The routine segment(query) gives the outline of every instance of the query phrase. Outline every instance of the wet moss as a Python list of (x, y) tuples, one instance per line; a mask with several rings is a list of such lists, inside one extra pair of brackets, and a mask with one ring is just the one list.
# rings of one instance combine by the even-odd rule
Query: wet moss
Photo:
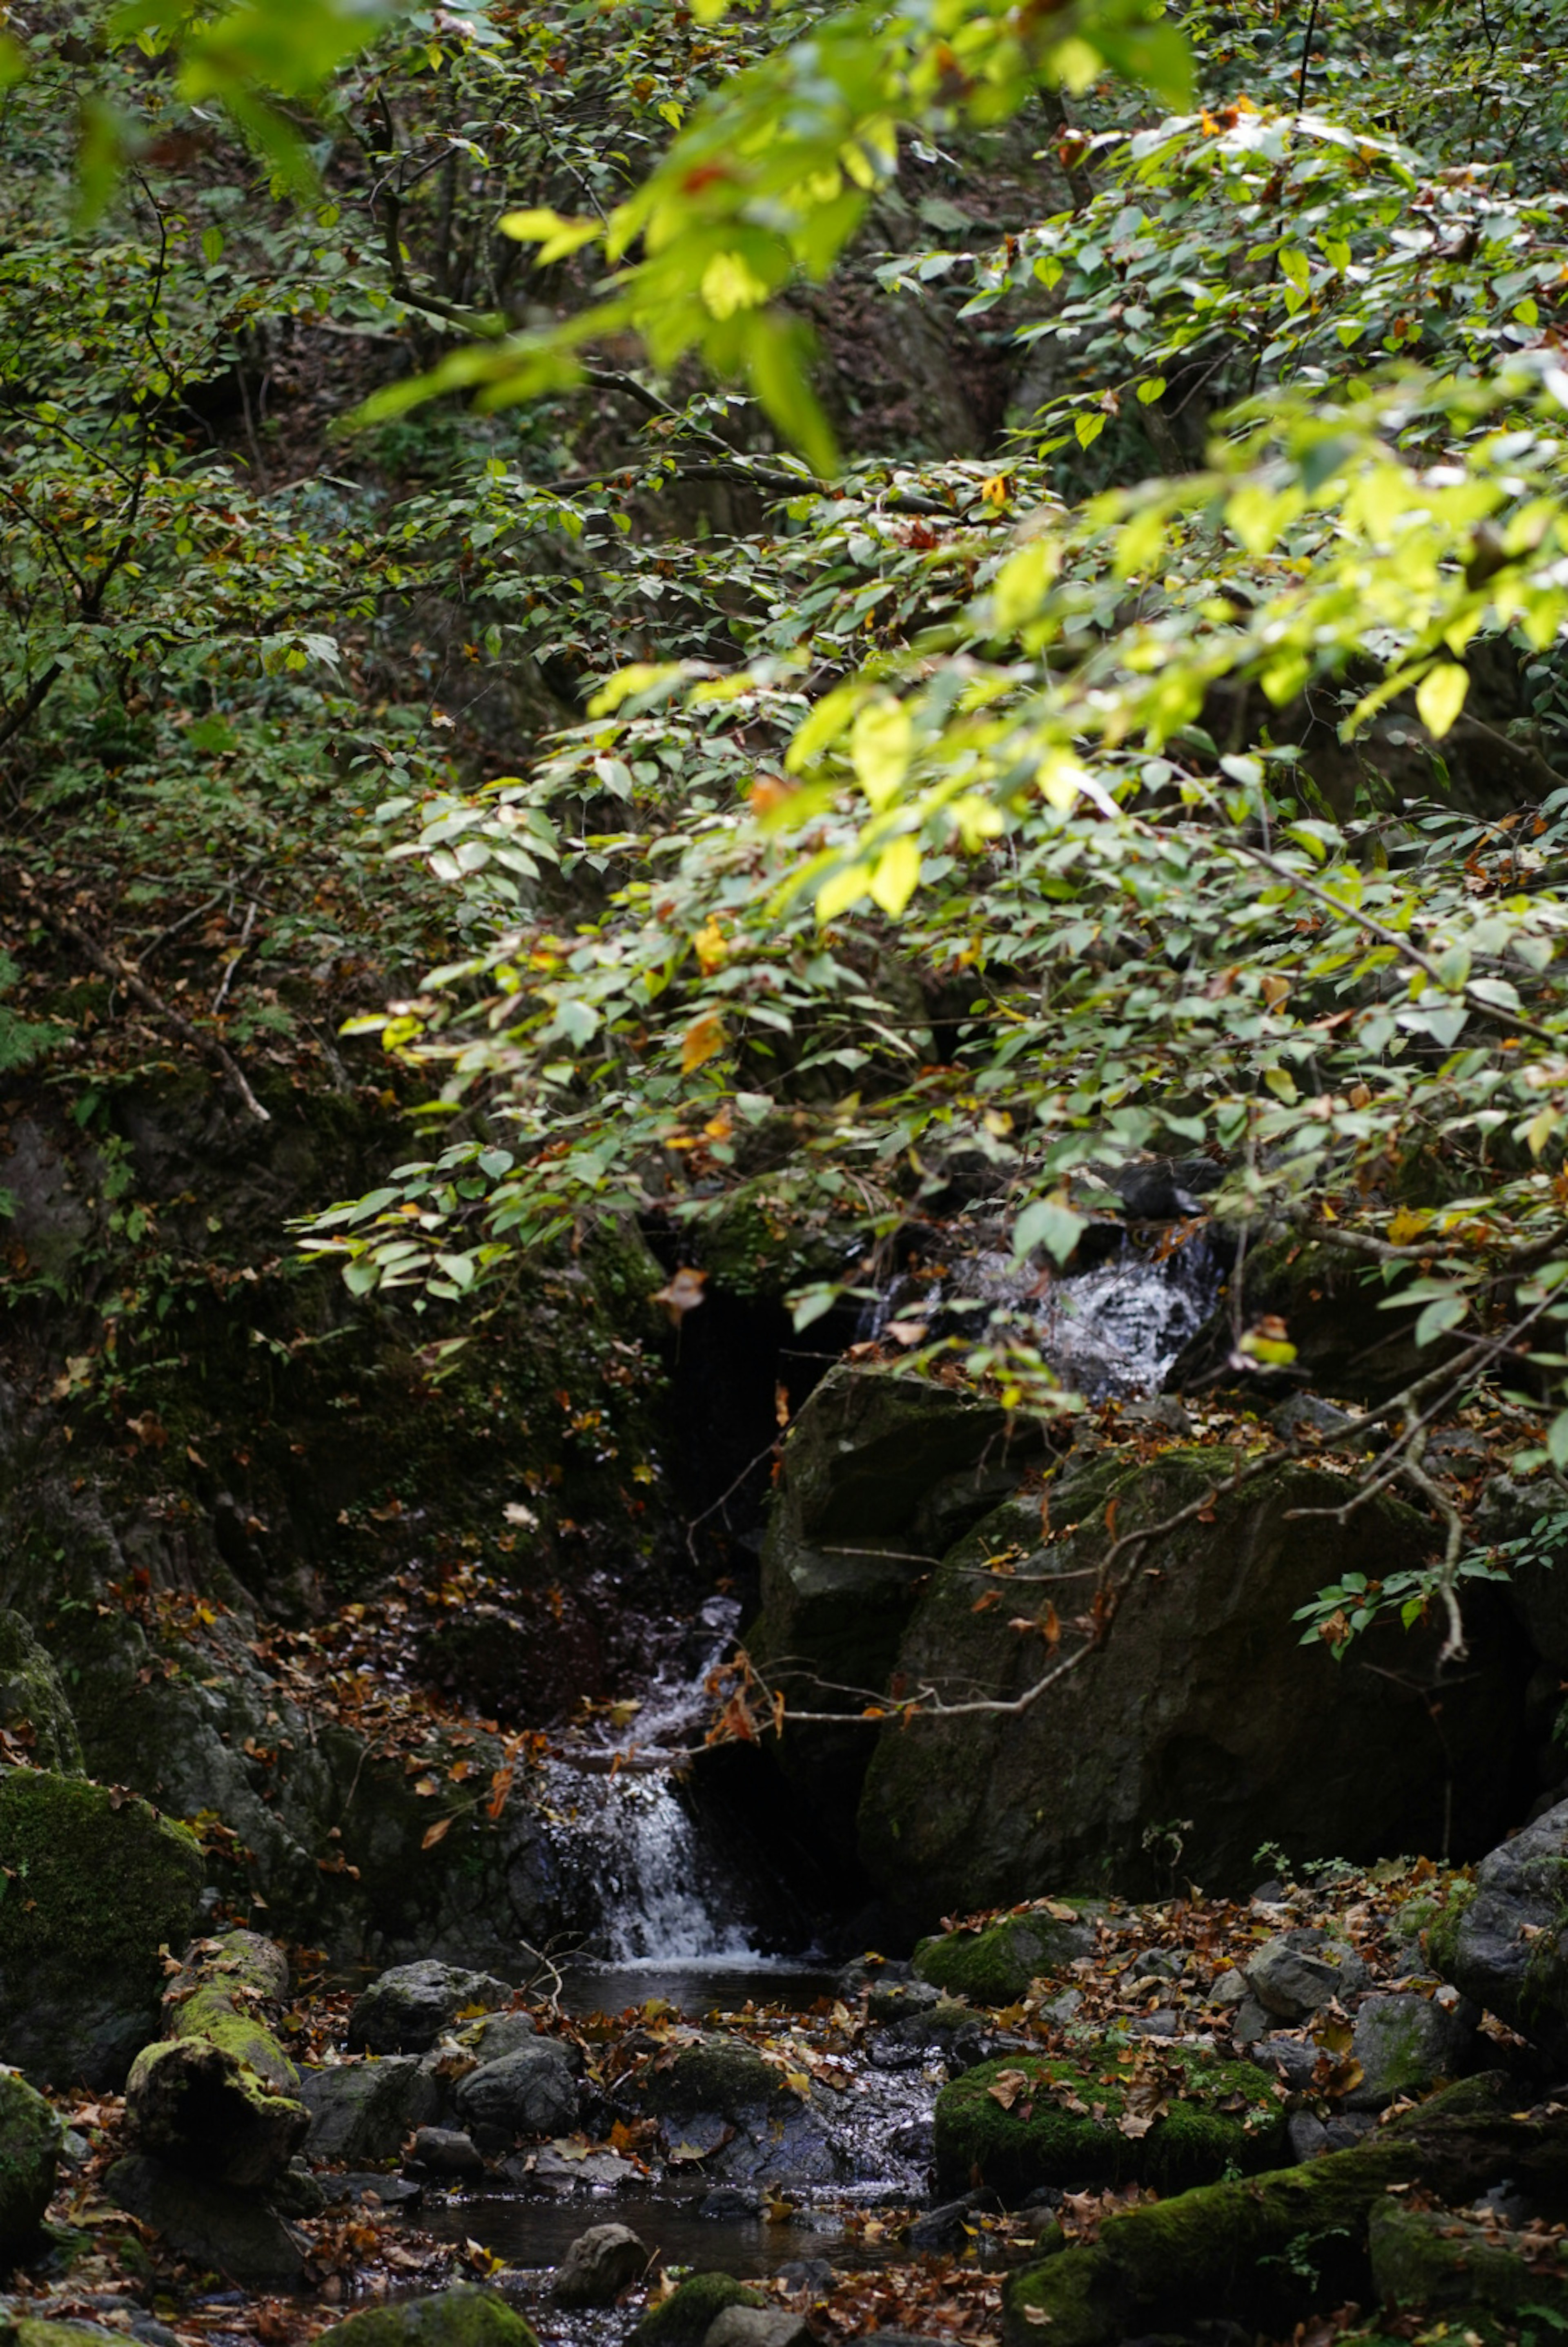
[(952, 1993), (966, 1996), (973, 2003), (993, 2006), (1007, 2005), (1024, 1994), (1033, 1978), (1064, 1973), (1075, 1959), (1093, 1952), (1094, 1932), (1084, 1922), (1037, 1911), (1007, 1918), (980, 1932), (954, 1932), (923, 1941), (915, 1950), (914, 1969), (918, 1976)]
[(1421, 1932), (1421, 1944), (1428, 1962), (1441, 1977), (1451, 1980), (1459, 1931), (1465, 1912), (1477, 1893), (1474, 1881), (1454, 1877), (1446, 1887), (1446, 1893)]
[(196, 1838), (142, 1801), (76, 1778), (14, 1768), (0, 1776), (0, 2039), (11, 2059), (44, 2078), (69, 2082), (96, 2070), (100, 2084), (153, 2034), (163, 1980), (160, 1947), (183, 1945), (190, 1935), (204, 1869)]
[(1525, 2258), (1487, 2229), (1439, 2209), (1418, 2209), (1390, 2202), (1372, 2211), (1369, 2239), (1373, 2279), (1380, 2300), (1393, 2311), (1451, 2315), (1453, 2309), (1483, 2309), (1501, 2316), (1536, 2307), (1556, 2316), (1555, 2329), (1568, 2311), (1568, 2269)]
[(660, 2113), (717, 2112), (725, 2114), (767, 2103), (787, 2091), (780, 2072), (741, 2039), (711, 2038), (682, 2049), (668, 2068), (649, 2072), (645, 2091), (648, 2109)]
[(698, 2347), (716, 2317), (732, 2305), (761, 2307), (769, 2303), (761, 2293), (724, 2272), (691, 2274), (663, 2303), (647, 2308), (629, 2337), (639, 2347)]
[(1090, 2057), (1020, 2056), (980, 2065), (949, 2084), (938, 2097), (935, 2112), (935, 2156), (940, 2186), (945, 2189), (980, 2181), (1009, 2193), (1023, 2193), (1044, 2184), (1141, 2181), (1168, 2192), (1218, 2178), (1227, 2172), (1261, 2170), (1284, 2154), (1284, 2108), (1257, 2068), (1174, 2047), (1160, 2049), (1158, 2116), (1145, 2127), (1148, 2069), (1105, 2048)]
[(534, 2331), (522, 2316), (496, 2293), (470, 2285), (459, 2285), (431, 2297), (370, 2308), (351, 2315), (321, 2334), (317, 2347), (539, 2347)]
[(58, 2117), (45, 2098), (15, 2075), (0, 2074), (0, 2256), (7, 2257), (32, 2244), (53, 2192), (61, 2131)]

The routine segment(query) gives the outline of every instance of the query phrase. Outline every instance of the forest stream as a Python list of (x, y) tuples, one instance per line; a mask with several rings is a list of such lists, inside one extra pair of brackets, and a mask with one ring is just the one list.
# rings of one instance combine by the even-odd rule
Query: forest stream
[(1555, 2347), (1568, 2329), (1568, 108), (1563, 0), (0, 0), (0, 2347)]

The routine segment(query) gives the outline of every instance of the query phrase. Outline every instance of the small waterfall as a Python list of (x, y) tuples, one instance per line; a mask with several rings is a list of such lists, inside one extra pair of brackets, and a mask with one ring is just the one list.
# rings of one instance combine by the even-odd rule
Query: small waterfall
[(968, 1245), (951, 1230), (943, 1235), (944, 1264), (930, 1276), (917, 1267), (896, 1276), (870, 1310), (862, 1334), (879, 1338), (892, 1322), (922, 1326), (932, 1334), (977, 1334), (982, 1317), (995, 1327), (1009, 1326), (1034, 1344), (1064, 1381), (1094, 1400), (1157, 1393), (1176, 1358), (1212, 1309), (1223, 1275), (1223, 1260), (1207, 1226), (1164, 1231), (1151, 1245), (1114, 1226), (1102, 1227), (1115, 1248), (1090, 1267), (1058, 1275), (1016, 1261), (998, 1233), (976, 1228)]
[(701, 1655), (698, 1666), (667, 1665), (647, 1688), (635, 1719), (625, 1729), (592, 1737), (548, 1765), (546, 1817), (552, 1845), (574, 1913), (596, 1917), (590, 1952), (614, 1965), (759, 1963), (737, 1892), (680, 1797), (671, 1758), (700, 1742), (712, 1710), (704, 1682), (733, 1646), (740, 1615), (738, 1603), (719, 1595), (701, 1607), (690, 1652)]

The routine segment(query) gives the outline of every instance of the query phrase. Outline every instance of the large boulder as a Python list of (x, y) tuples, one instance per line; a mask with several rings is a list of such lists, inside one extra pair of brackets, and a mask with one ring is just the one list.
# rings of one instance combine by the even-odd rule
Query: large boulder
[[(1052, 1628), (1083, 1613), (1113, 1514), (1118, 1534), (1194, 1508), (1188, 1520), (1142, 1548), (1104, 1640), (1019, 1711), (891, 1722), (879, 1733), (860, 1809), (860, 1849), (873, 1882), (916, 1926), (939, 1914), (989, 1910), (1054, 1889), (1169, 1891), (1172, 1876), (1223, 1891), (1249, 1886), (1259, 1844), (1277, 1841), (1293, 1861), (1330, 1854), (1362, 1862), (1451, 1840), (1461, 1855), (1486, 1848), (1506, 1823), (1526, 1764), (1520, 1696), (1529, 1662), (1505, 1609), (1467, 1600), (1472, 1654), (1464, 1671), (1443, 1682), (1441, 1725), (1422, 1690), (1436, 1679), (1441, 1624), (1369, 1632), (1339, 1661), (1292, 1618), (1331, 1575), (1383, 1576), (1423, 1564), (1431, 1554), (1431, 1525), (1387, 1496), (1360, 1508), (1325, 1542), (1324, 1514), (1343, 1504), (1344, 1481), (1318, 1466), (1284, 1461), (1239, 1491), (1226, 1490), (1224, 1463), (1199, 1448), (1171, 1450), (1147, 1462), (1120, 1446), (1069, 1465), (1051, 1491), (1052, 1522), (1070, 1528), (1044, 1546), (1033, 1499), (999, 1508), (933, 1572), (898, 1652), (896, 1669), (905, 1687), (931, 1685), (950, 1699), (1018, 1701), (1070, 1647), (1012, 1626), (1024, 1604)], [(988, 1562), (1001, 1553), (1011, 1573), (988, 1583)], [(1003, 1602), (975, 1610), (991, 1587)]]
[(1448, 1978), (1466, 1995), (1538, 2044), (1555, 2065), (1568, 2060), (1568, 1801), (1556, 1806), (1485, 1857), (1477, 1870), (1473, 1896), (1461, 1906), (1451, 1901), (1455, 1920), (1428, 1934), (1428, 1952)]
[(943, 2086), (935, 2107), (935, 2161), (939, 2188), (959, 2189), (977, 2180), (1016, 2197), (1044, 2186), (1142, 2182), (1168, 2194), (1236, 2172), (1263, 2170), (1287, 2156), (1283, 2095), (1256, 2068), (1187, 2048), (1145, 2044), (1069, 2056), (1019, 2055), (980, 2065)]
[(1449, 2315), (1448, 2337), (1476, 2335), (1469, 2322), (1451, 2320), (1457, 2311), (1469, 2317), (1479, 2311), (1506, 2317), (1526, 2312), (1543, 2319), (1535, 2338), (1558, 2336), (1568, 2324), (1568, 2281), (1559, 2260), (1526, 2255), (1498, 2229), (1444, 2209), (1418, 2209), (1390, 2198), (1372, 2210), (1369, 2231), (1371, 2273), (1379, 2301), (1396, 2316), (1418, 2310), (1430, 2316)]
[[(797, 1709), (859, 1713), (865, 1698), (845, 1691), (884, 1686), (918, 1591), (940, 1554), (1014, 1487), (1041, 1451), (1037, 1429), (1013, 1423), (998, 1406), (887, 1370), (840, 1365), (829, 1372), (799, 1413), (786, 1443), (784, 1468), (762, 1554), (761, 1614), (746, 1639), (753, 1661)], [(794, 1788), (811, 1804), (820, 1830), (848, 1839), (848, 1820), (870, 1751), (864, 1728), (818, 1724), (788, 1735), (778, 1757)]]
[(682, 2281), (668, 2298), (648, 2306), (629, 2336), (636, 2347), (702, 2347), (710, 2326), (730, 2307), (742, 2306), (759, 2310), (769, 2303), (759, 2292), (724, 2272), (696, 2272)]
[(731, 2119), (740, 2111), (765, 2106), (787, 2091), (782, 2072), (741, 2038), (714, 2034), (678, 2049), (672, 2057), (657, 2059), (646, 2075), (642, 2090), (647, 2108), (657, 2115), (682, 2115), (708, 2110)]
[(0, 2073), (0, 2262), (9, 2265), (35, 2244), (43, 2218), (53, 2193), (62, 2135), (60, 2121), (50, 2104), (16, 2075)]
[(1474, 2014), (1417, 1993), (1407, 1992), (1367, 1996), (1356, 2011), (1351, 2058), (1361, 2074), (1359, 2083), (1343, 2097), (1351, 2110), (1379, 2110), (1400, 2096), (1423, 2096), (1443, 2083), (1459, 2077), (1471, 2064), (1475, 2038)]
[(620, 2293), (645, 2272), (651, 2255), (640, 2238), (630, 2228), (616, 2222), (594, 2226), (572, 2242), (551, 2283), (549, 2296), (555, 2304), (568, 2311), (613, 2305)]
[(347, 2040), (350, 2050), (383, 2054), (425, 2052), (458, 2017), (492, 2012), (507, 2003), (513, 1992), (506, 1983), (487, 1974), (426, 1959), (382, 1972), (358, 1997), (350, 2014)]
[(195, 1837), (137, 1798), (72, 1777), (15, 1768), (0, 1777), (0, 2055), (45, 2085), (86, 2084), (97, 2092), (122, 2086), (137, 2052), (157, 2031), (164, 1976), (160, 1950), (189, 1940), (205, 1869)]

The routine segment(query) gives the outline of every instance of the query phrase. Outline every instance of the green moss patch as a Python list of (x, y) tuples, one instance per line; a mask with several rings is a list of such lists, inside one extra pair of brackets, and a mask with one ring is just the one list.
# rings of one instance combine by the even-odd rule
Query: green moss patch
[(317, 2347), (539, 2347), (535, 2332), (520, 2314), (496, 2293), (463, 2284), (430, 2297), (365, 2309), (323, 2332)]
[(724, 2272), (693, 2274), (681, 2283), (667, 2300), (647, 2310), (629, 2337), (640, 2347), (698, 2347), (716, 2317), (734, 2304), (759, 2308), (769, 2303), (761, 2294)]
[(1008, 1917), (981, 1932), (955, 1931), (921, 1942), (913, 1963), (917, 1975), (951, 1993), (966, 1996), (973, 2003), (993, 2006), (1009, 2005), (1025, 1994), (1033, 1979), (1064, 1973), (1074, 1961), (1094, 1952), (1093, 1928), (1076, 1914), (1058, 1915), (1043, 1909)]
[(1124, 2049), (1109, 2044), (1085, 2055), (1064, 2057), (1025, 2055), (983, 2064), (948, 2085), (938, 2097), (935, 2111), (935, 2154), (940, 2188), (962, 2189), (974, 2180), (1016, 2195), (1045, 2184), (1145, 2182), (1166, 2192), (1218, 2179), (1228, 2170), (1256, 2172), (1286, 2156), (1283, 2103), (1254, 2065), (1219, 2061), (1200, 2052), (1144, 2041)]
[(1427, 1961), (1439, 1976), (1451, 1981), (1459, 1931), (1466, 1910), (1474, 1899), (1477, 1886), (1474, 1881), (1457, 1876), (1450, 1880), (1441, 1902), (1436, 1904), (1420, 1936)]
[(164, 1976), (159, 1947), (182, 1947), (189, 1937), (205, 1868), (195, 1838), (144, 1802), (85, 1780), (42, 1771), (11, 1769), (0, 1778), (0, 2055), (46, 2082), (119, 2085), (137, 2049), (155, 2034)]
[(33, 2243), (54, 2189), (61, 2130), (59, 2121), (50, 2104), (19, 2077), (0, 2073), (0, 2251), (8, 2257)]

